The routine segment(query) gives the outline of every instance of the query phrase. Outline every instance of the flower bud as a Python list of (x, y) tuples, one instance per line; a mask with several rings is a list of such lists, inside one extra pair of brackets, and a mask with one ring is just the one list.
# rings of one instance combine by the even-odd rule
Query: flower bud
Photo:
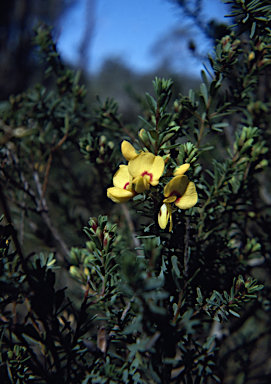
[(93, 241), (89, 241), (85, 243), (87, 244), (86, 245), (89, 251), (93, 253), (96, 249), (96, 246), (94, 242)]
[(102, 241), (103, 235), (102, 231), (100, 227), (98, 227), (96, 231), (96, 235), (98, 238), (101, 244), (102, 244)]
[(96, 233), (96, 231), (98, 227), (98, 223), (96, 218), (94, 217), (95, 218), (90, 218), (89, 223), (90, 226), (94, 233)]
[(112, 238), (112, 237), (107, 231), (104, 235), (103, 240), (103, 248), (105, 252), (109, 252), (108, 251), (110, 245), (110, 241)]
[(72, 263), (75, 264), (75, 263), (77, 264), (78, 262), (75, 251), (72, 249), (70, 251), (70, 258)]
[(104, 162), (101, 158), (97, 157), (96, 159), (96, 163), (99, 164), (103, 164)]
[(169, 217), (169, 213), (168, 206), (165, 202), (161, 207), (159, 212), (158, 215), (158, 223), (161, 229), (165, 229), (168, 223)]
[(80, 273), (78, 268), (72, 265), (69, 270), (70, 273), (73, 277), (78, 278), (80, 277)]
[(255, 54), (253, 50), (252, 53), (251, 51), (248, 57), (248, 60), (251, 61), (255, 58)]
[(264, 159), (260, 161), (255, 167), (255, 169), (259, 169), (264, 168), (267, 166), (268, 166), (268, 160)]
[(101, 135), (103, 136), (100, 136), (99, 140), (99, 144), (100, 146), (104, 146), (107, 140), (107, 139), (105, 135)]
[(146, 148), (150, 150), (151, 149), (152, 141), (151, 137), (148, 132), (144, 129), (143, 128), (139, 131), (138, 135), (140, 139), (140, 140)]

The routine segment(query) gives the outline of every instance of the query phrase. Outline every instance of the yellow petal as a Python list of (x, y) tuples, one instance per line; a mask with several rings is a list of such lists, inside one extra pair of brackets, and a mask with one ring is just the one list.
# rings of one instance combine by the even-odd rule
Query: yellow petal
[(133, 146), (128, 141), (124, 140), (121, 144), (121, 150), (122, 154), (127, 161), (129, 161), (135, 158), (139, 155)]
[(124, 203), (131, 199), (134, 195), (134, 192), (122, 188), (112, 187), (107, 189), (107, 197), (109, 197), (113, 202), (118, 203)]
[(189, 168), (190, 168), (190, 164), (188, 163), (184, 163), (186, 164), (183, 164), (176, 168), (173, 173), (174, 175), (175, 176), (184, 175)]
[(164, 195), (165, 197), (176, 196), (183, 196), (185, 192), (189, 182), (189, 180), (187, 176), (177, 176), (170, 180), (170, 182), (165, 186), (164, 191)]
[(165, 229), (168, 223), (169, 216), (170, 214), (168, 208), (168, 204), (163, 204), (160, 209), (159, 213), (158, 214), (158, 223), (161, 229)]
[(178, 198), (175, 202), (175, 204), (178, 208), (183, 209), (188, 209), (192, 207), (196, 204), (198, 200), (198, 196), (195, 185), (194, 183), (190, 181), (187, 187), (185, 192), (182, 197)]
[(113, 183), (114, 187), (121, 188), (132, 191), (132, 177), (129, 172), (128, 170), (128, 166), (126, 165), (120, 165), (118, 170), (113, 177)]

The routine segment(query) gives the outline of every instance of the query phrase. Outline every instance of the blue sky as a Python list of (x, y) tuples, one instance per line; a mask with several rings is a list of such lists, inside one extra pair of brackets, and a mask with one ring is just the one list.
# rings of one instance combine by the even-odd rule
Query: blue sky
[[(89, 58), (88, 71), (93, 72), (98, 71), (104, 60), (109, 57), (119, 58), (128, 66), (138, 72), (146, 72), (160, 65), (159, 47), (157, 41), (170, 33), (173, 28), (183, 28), (184, 35), (189, 27), (193, 34), (203, 47), (206, 43), (199, 33), (188, 20), (181, 18), (181, 12), (173, 3), (165, 0), (92, 0), (92, 15), (87, 14), (86, 8), (87, 0), (79, 0), (76, 4), (66, 10), (59, 21), (59, 30), (58, 47), (64, 60), (74, 65), (78, 65), (79, 55), (79, 48), (86, 26), (94, 15), (94, 35), (89, 44)], [(212, 18), (227, 21), (223, 17), (227, 12), (227, 7), (218, 0), (204, 0), (204, 17), (206, 21)], [(187, 49), (187, 41), (184, 37), (183, 44), (177, 48), (183, 57), (180, 66), (180, 70), (199, 73), (200, 62), (189, 65), (191, 53)], [(151, 53), (156, 43), (156, 55)], [(211, 46), (206, 45), (206, 49), (211, 51)]]

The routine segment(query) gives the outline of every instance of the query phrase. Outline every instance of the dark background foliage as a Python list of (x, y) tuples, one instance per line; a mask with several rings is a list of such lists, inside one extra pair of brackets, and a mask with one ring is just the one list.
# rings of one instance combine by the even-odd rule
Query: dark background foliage
[[(1, 243), (0, 310), (1, 376), (6, 383), (44, 382), (49, 383), (119, 383), (211, 383), (219, 380), (223, 383), (270, 383), (270, 377), (270, 182), (269, 178), (270, 148), (270, 6), (267, 1), (238, 2), (229, 1), (236, 21), (235, 34), (214, 22), (205, 25), (201, 17), (201, 2), (175, 1), (185, 14), (194, 21), (217, 47), (199, 81), (173, 73), (165, 64), (153, 73), (139, 76), (120, 62), (109, 58), (95, 78), (64, 65), (56, 49), (52, 30), (45, 22), (54, 23), (64, 5), (60, 2), (14, 1), (1, 5), (1, 101), (0, 112), (1, 148), (1, 200), (3, 216), (0, 229)], [(139, 147), (153, 148), (159, 141), (156, 136), (164, 138), (171, 128), (176, 130), (160, 149), (162, 155), (171, 154), (167, 172), (186, 161), (191, 164), (188, 175), (197, 187), (199, 202), (195, 209), (174, 213), (174, 232), (160, 231), (156, 219), (164, 184), (144, 197), (144, 203), (114, 204), (106, 197), (106, 189), (112, 185), (112, 176), (123, 159), (120, 152), (120, 143), (124, 138)], [(148, 132), (148, 139), (140, 140), (138, 132), (143, 126)], [(155, 76), (173, 79), (173, 84), (157, 79), (151, 84)], [(190, 48), (195, 50), (196, 43), (191, 39)]]

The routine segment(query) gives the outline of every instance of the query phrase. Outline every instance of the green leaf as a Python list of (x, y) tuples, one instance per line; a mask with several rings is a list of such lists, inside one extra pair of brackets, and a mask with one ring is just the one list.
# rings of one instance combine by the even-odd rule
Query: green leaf
[(236, 312), (231, 309), (229, 309), (229, 313), (230, 313), (234, 316), (240, 318), (240, 315)]
[(255, 33), (256, 29), (256, 22), (253, 22), (252, 25), (250, 34), (250, 38), (252, 39)]
[(200, 86), (201, 96), (203, 97), (206, 108), (208, 107), (208, 100), (209, 102), (208, 98), (209, 99), (208, 95), (208, 91), (205, 83), (202, 83)]
[(150, 108), (154, 115), (155, 113), (156, 115), (157, 105), (157, 104), (153, 97), (148, 93), (146, 93), (146, 98)]
[(175, 255), (171, 257), (172, 264), (174, 271), (179, 279), (181, 276), (180, 271), (178, 265), (178, 260), (177, 255), (176, 257)]
[(137, 117), (141, 120), (142, 120), (149, 129), (152, 130), (154, 129), (154, 127), (142, 117), (140, 116)]

